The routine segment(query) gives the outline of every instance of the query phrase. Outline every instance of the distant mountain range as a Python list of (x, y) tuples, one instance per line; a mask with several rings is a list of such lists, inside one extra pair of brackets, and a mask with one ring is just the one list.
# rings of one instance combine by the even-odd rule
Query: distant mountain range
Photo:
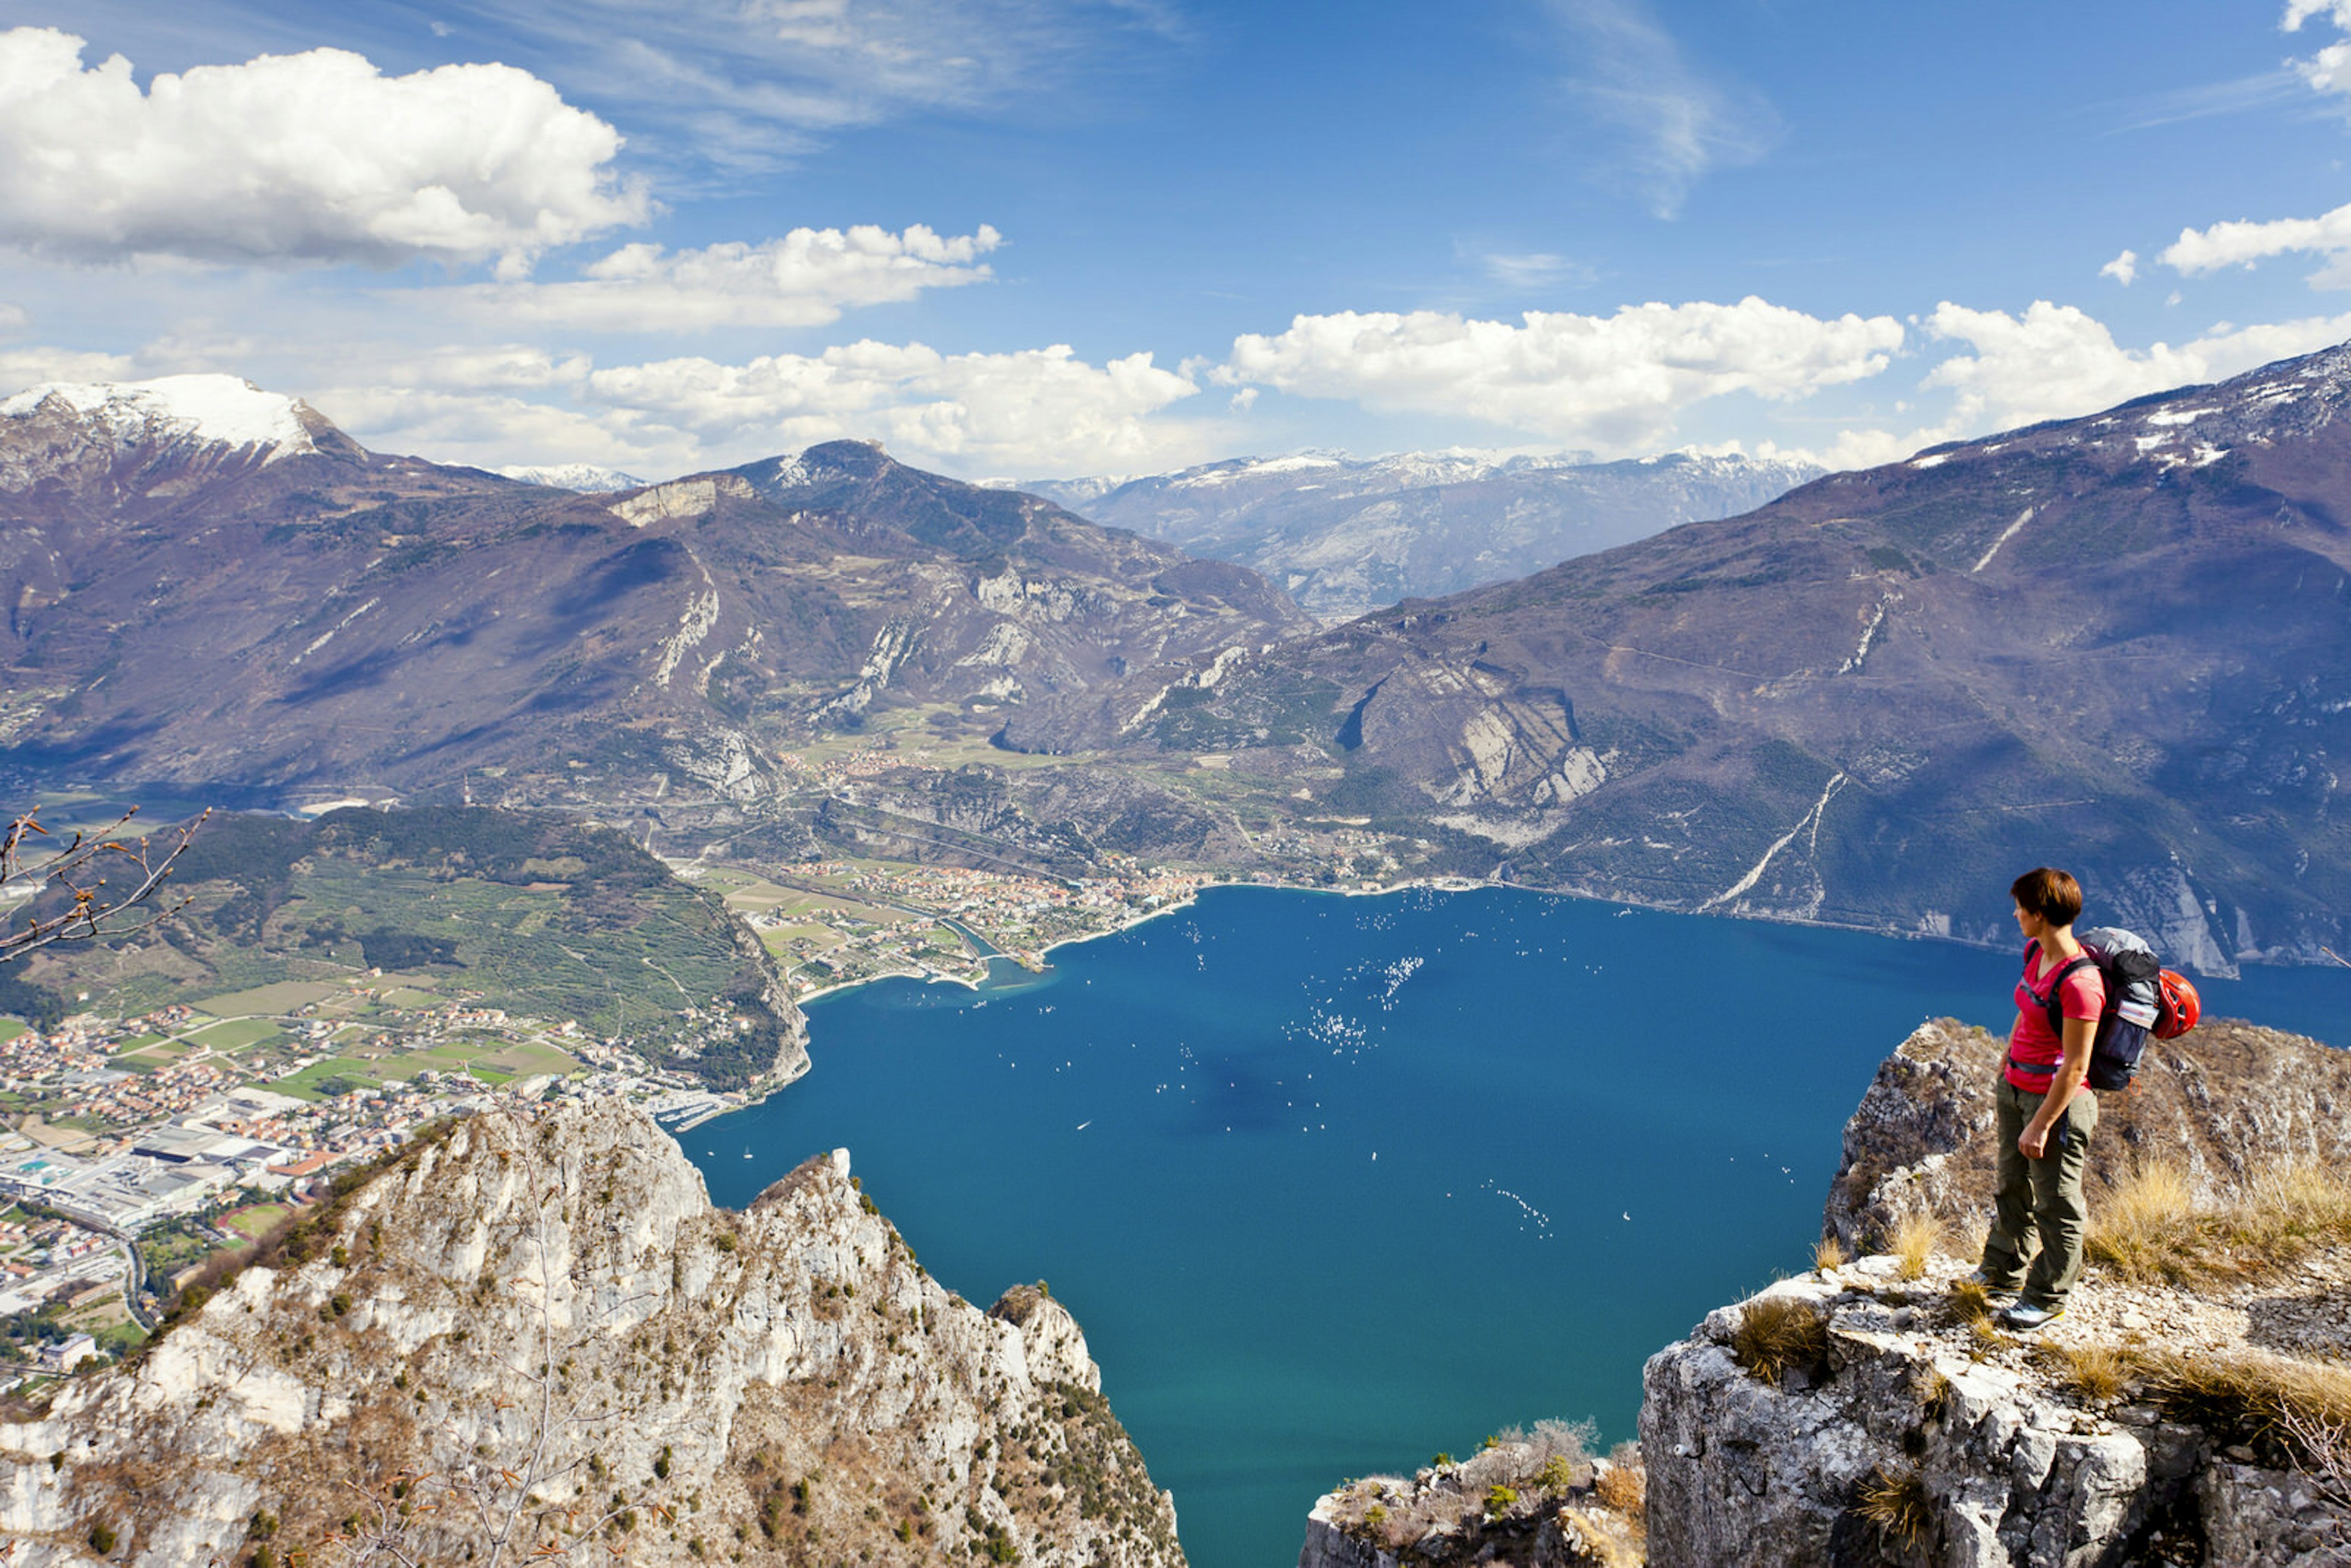
[(874, 446), (852, 443), (595, 497), (361, 449), (314, 410), (226, 377), (202, 376), (118, 387), (41, 387), (0, 402), (1, 737), (9, 765), (26, 779), (125, 779), (260, 801), (475, 784), (506, 799), (658, 799), (674, 787), (747, 800), (772, 792), (776, 748), (859, 727), (880, 708), (921, 708), (938, 739), (984, 741), (1017, 706), (1029, 746), (1061, 751), (1097, 742), (1191, 664), (1305, 630), (1307, 618), (1252, 573), (1091, 524), (1036, 497), (967, 486), (897, 465)]
[(1568, 559), (1648, 537), (1676, 524), (1745, 513), (1826, 471), (1812, 463), (1680, 454), (1604, 464), (1579, 454), (1503, 457), (1459, 451), (1405, 454), (1364, 461), (1321, 452), (1226, 461), (1145, 477), (1027, 483), (1020, 486), (1091, 518), (1167, 541), (1189, 552), (1249, 566), (1325, 621), (1348, 618), (1408, 598), (1441, 595), (1525, 575)]
[(530, 484), (583, 493), (607, 494), (643, 488), (647, 483), (646, 479), (618, 470), (587, 464), (575, 463), (552, 465), (505, 465), (496, 471), (503, 476)]
[[(2252, 958), (2304, 959), (2351, 934), (2351, 846), (2335, 800), (2351, 731), (2351, 350), (2335, 350), (2241, 377), (1810, 483), (1743, 517), (1687, 525), (1511, 580), (1322, 628), (1255, 573), (1089, 521), (1045, 498), (926, 476), (856, 442), (599, 497), (363, 451), (313, 410), (221, 377), (32, 392), (0, 402), (0, 781), (15, 791), (78, 783), (231, 803), (303, 804), (383, 796), (568, 806), (762, 855), (830, 846), (1080, 874), (1118, 854), (1348, 881), (1455, 873), (1693, 909), (2010, 941), (2004, 890), (2018, 870), (2045, 861), (2085, 873), (2099, 916), (2136, 925), (2208, 973)], [(1447, 495), (1521, 480), (1579, 482), (1624, 465), (1386, 472), (1331, 461), (1331, 486)], [(1134, 482), (1093, 498), (1257, 491), (1277, 511), (1320, 458)], [(1696, 483), (1700, 459), (1648, 465)]]
[(1685, 907), (2011, 940), (2004, 888), (2018, 871), (2045, 862), (2087, 873), (2097, 915), (2137, 924), (2208, 973), (2243, 958), (2314, 956), (2318, 942), (2342, 942), (2351, 904), (2351, 839), (2337, 795), (2351, 729), (2351, 349), (2337, 349), (2238, 377), (1814, 482), (1744, 517), (1696, 524), (1506, 583), (1373, 615), (1238, 664), (1186, 711), (1158, 721), (1158, 745), (1245, 751), (1266, 715), (1329, 706), (1288, 766), (1343, 755), (1345, 777), (1317, 797), (1398, 833), (1436, 827), (1482, 841), (1486, 867), (1533, 883)]

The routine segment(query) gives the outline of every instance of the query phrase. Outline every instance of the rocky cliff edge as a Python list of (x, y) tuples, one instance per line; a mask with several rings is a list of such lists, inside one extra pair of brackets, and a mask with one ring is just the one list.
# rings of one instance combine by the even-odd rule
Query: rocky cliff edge
[(939, 1287), (850, 1177), (846, 1151), (810, 1160), (738, 1214), (713, 1207), (695, 1169), (648, 1119), (625, 1106), (597, 1104), (529, 1117), (491, 1113), (447, 1125), (334, 1201), (177, 1321), (131, 1367), (74, 1384), (47, 1407), (0, 1424), (0, 1531), (16, 1542), (11, 1563), (608, 1561), (661, 1563), (731, 1560), (917, 1563), (946, 1557), (1046, 1564), (1180, 1564), (1174, 1511), (1109, 1410), (1077, 1324), (1039, 1288), (1015, 1291), (986, 1313)]
[(2177, 1041), (2153, 1043), (2136, 1088), (2103, 1097), (2091, 1164), (2092, 1259), (2063, 1319), (2032, 1337), (2001, 1331), (1966, 1277), (1980, 1247), (1993, 1181), (1993, 1088), (2002, 1046), (1988, 1033), (1943, 1019), (1923, 1025), (1886, 1059), (1844, 1132), (1843, 1161), (1824, 1208), (1824, 1266), (1719, 1311), (1646, 1364), (1638, 1449), (1608, 1465), (1542, 1472), (1542, 1456), (1508, 1443), (1463, 1465), (1345, 1484), (1319, 1500), (1309, 1522), (1301, 1568), (1500, 1563), (1548, 1568), (1645, 1560), (1668, 1568), (2109, 1568), (2128, 1563), (2302, 1568), (2351, 1563), (2351, 1054), (2271, 1030), (2220, 1019)]
[(1639, 1436), (1646, 1467), (1649, 1561), (1668, 1565), (1929, 1563), (1959, 1568), (2082, 1568), (2133, 1563), (2311, 1568), (2351, 1561), (2351, 1187), (2339, 1174), (2351, 1145), (2351, 1057), (2306, 1040), (2227, 1021), (2155, 1045), (2136, 1090), (2104, 1097), (2092, 1154), (2090, 1261), (2063, 1318), (2032, 1337), (2001, 1331), (1965, 1277), (1980, 1245), (1991, 1187), (1991, 1090), (2001, 1048), (1991, 1036), (1948, 1022), (1926, 1024), (1886, 1060), (1849, 1125), (1823, 1230), (1874, 1255), (1790, 1280), (1716, 1313), (1646, 1364)]

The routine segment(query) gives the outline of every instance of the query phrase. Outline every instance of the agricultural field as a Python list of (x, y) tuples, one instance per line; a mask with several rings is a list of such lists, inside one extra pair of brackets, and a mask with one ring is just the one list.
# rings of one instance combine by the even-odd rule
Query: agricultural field
[(539, 1041), (483, 1038), (451, 1040), (419, 1048), (347, 1051), (318, 1061), (267, 1084), (273, 1092), (312, 1102), (369, 1084), (409, 1081), (426, 1071), (472, 1077), (493, 1087), (538, 1073), (559, 1076), (576, 1070), (580, 1063), (560, 1049)]
[(193, 1005), (218, 1019), (292, 1014), (306, 1007), (314, 1006), (343, 993), (345, 988), (330, 982), (280, 982), (241, 991), (203, 998)]
[[(262, 1070), (287, 1070), (331, 1045), (339, 1060), (364, 1053), (367, 1037), (343, 1031), (386, 1015), (457, 1004), (549, 1020), (574, 1020), (590, 1038), (622, 1040), (656, 1065), (675, 1064), (716, 1089), (747, 1084), (772, 1063), (788, 1023), (759, 999), (775, 977), (768, 953), (730, 914), (718, 889), (687, 885), (622, 834), (552, 814), (428, 808), (392, 812), (342, 810), (308, 823), (263, 817), (217, 817), (193, 841), (173, 881), (188, 905), (170, 922), (133, 939), (38, 954), (20, 969), (26, 983), (100, 1015), (131, 1019), (171, 1005), (196, 1006), (208, 1018), (172, 1038)], [(120, 1064), (145, 1072), (174, 1060), (165, 1046), (141, 1046)], [(485, 1063), (483, 1072), (515, 1076), (543, 1070), (533, 1063)], [(371, 989), (374, 1012), (348, 1003), (354, 984)], [(670, 1058), (672, 1044), (695, 1048), (691, 1058)], [(758, 1020), (747, 1033), (732, 1028), (736, 1016)]]

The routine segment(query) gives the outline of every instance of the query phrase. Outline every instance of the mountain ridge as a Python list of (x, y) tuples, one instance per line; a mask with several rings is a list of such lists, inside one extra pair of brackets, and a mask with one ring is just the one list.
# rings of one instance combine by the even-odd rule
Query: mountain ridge
[(1228, 673), (1189, 721), (1233, 736), (1247, 714), (1307, 691), (1336, 693), (1318, 727), (1348, 771), (1337, 793), (1393, 828), (1420, 817), (1489, 845), (1484, 868), (1543, 886), (1677, 907), (2003, 941), (2000, 894), (2019, 864), (2069, 863), (2091, 874), (2101, 916), (2137, 924), (2208, 973), (2252, 958), (2309, 959), (2344, 937), (2351, 848), (2329, 810), (2337, 758), (2351, 752), (2351, 538), (2332, 501), (2351, 480), (2351, 350), (2336, 349), (2234, 378), (1815, 481), (1743, 517), (1693, 524), (1497, 586), (1404, 605), (1274, 650)]
[(875, 707), (925, 706), (946, 736), (982, 743), (1009, 704), (1064, 749), (1106, 734), (1129, 686), (1151, 690), (1194, 654), (1261, 643), (1305, 626), (1299, 611), (1249, 573), (1088, 523), (1044, 502), (918, 473), (857, 442), (595, 497), (365, 451), (307, 409), (302, 450), (185, 441), (188, 432), (92, 417), (123, 401), (47, 393), (0, 419), (0, 580), (11, 613), (0, 641), (0, 731), (21, 774), (246, 789), (261, 800), (301, 789), (451, 790), (484, 774), (573, 800), (584, 771), (611, 795), (660, 800), (673, 778), (724, 800), (770, 790), (775, 749), (861, 725)]
[(684, 1564), (750, 1549), (911, 1564), (948, 1553), (1054, 1564), (1181, 1565), (1173, 1508), (1110, 1411), (1078, 1325), (1039, 1287), (1014, 1287), (986, 1313), (937, 1285), (850, 1174), (847, 1151), (814, 1156), (737, 1213), (713, 1207), (699, 1174), (645, 1114), (620, 1103), (578, 1102), (546, 1109), (481, 1112), (420, 1136), (381, 1170), (353, 1180), (214, 1291), (191, 1291), (133, 1364), (71, 1382), (45, 1409), (0, 1419), (0, 1529), (34, 1544), (40, 1562), (282, 1560), (341, 1545), (400, 1561), (581, 1561), (623, 1546), (633, 1560)]

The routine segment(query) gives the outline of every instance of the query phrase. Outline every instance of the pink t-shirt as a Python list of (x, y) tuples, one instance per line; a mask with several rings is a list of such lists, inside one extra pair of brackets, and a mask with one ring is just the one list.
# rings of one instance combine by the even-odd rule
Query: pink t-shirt
[[(2009, 1055), (2012, 1061), (2054, 1067), (2063, 1061), (2062, 1040), (2050, 1028), (2046, 1009), (2050, 980), (2068, 960), (2046, 963), (2037, 942), (2026, 956), (2024, 970), (2014, 994), (2019, 1012), (2011, 1034)], [(2095, 962), (2081, 966), (2061, 984), (2060, 1009), (2065, 1019), (2095, 1020), (2104, 1009), (2105, 993), (2104, 980)], [(2032, 1092), (2044, 1092), (2053, 1087), (2055, 1075), (2027, 1073), (2010, 1064), (2003, 1069), (2007, 1082)], [(2079, 1092), (2090, 1092), (2084, 1084)]]

